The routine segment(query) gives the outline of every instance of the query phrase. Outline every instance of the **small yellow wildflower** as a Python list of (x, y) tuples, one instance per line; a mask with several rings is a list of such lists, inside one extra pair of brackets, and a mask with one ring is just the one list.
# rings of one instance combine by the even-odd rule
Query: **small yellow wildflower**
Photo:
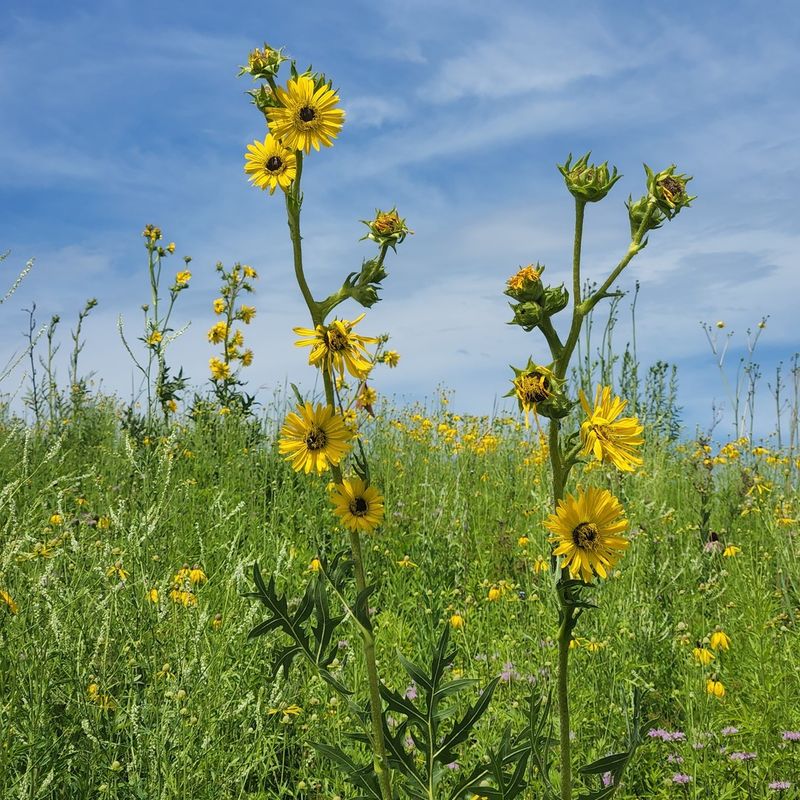
[(177, 273), (176, 278), (176, 284), (179, 288), (187, 285), (191, 279), (192, 274), (189, 270), (185, 270)]
[(488, 600), (492, 602), (500, 600), (501, 596), (501, 591), (495, 584), (489, 589), (488, 596)]
[(107, 516), (100, 516), (97, 521), (97, 530), (108, 530), (111, 525), (111, 519)]
[(391, 368), (397, 367), (400, 357), (399, 353), (390, 349), (383, 354), (383, 362)]
[(449, 622), (452, 628), (457, 629), (463, 629), (465, 622), (463, 616), (458, 613), (455, 613), (451, 615)]
[(225, 309), (225, 300), (221, 297), (213, 300), (213, 309), (215, 314), (219, 315), (223, 313)]
[(49, 521), (50, 525), (55, 526), (61, 526), (63, 523), (63, 516), (59, 513), (55, 513), (51, 515)]
[(544, 559), (540, 554), (533, 563), (532, 568), (535, 574), (538, 574), (542, 572), (548, 571), (550, 567), (549, 560)]
[(247, 278), (254, 279), (258, 277), (257, 271), (249, 265), (243, 265), (242, 269), (245, 277)]
[(213, 380), (224, 380), (230, 377), (230, 365), (215, 357), (209, 358), (209, 366)]
[(159, 600), (159, 590), (156, 588), (151, 588), (148, 592), (147, 597), (149, 602), (153, 604), (158, 604)]
[(194, 585), (202, 584), (208, 581), (207, 576), (197, 563), (189, 571), (188, 575), (190, 582)]
[(713, 650), (729, 650), (731, 641), (729, 636), (719, 627), (710, 635), (710, 645)]
[(523, 548), (528, 546), (529, 542), (529, 537), (523, 535), (518, 538), (518, 546), (523, 547)]
[(712, 662), (715, 658), (715, 654), (705, 647), (698, 646), (693, 649), (692, 653), (695, 659), (700, 665), (706, 666)]
[(407, 553), (402, 559), (397, 562), (397, 565), (401, 568), (413, 568), (419, 566), (411, 560)]
[(209, 330), (207, 336), (209, 342), (215, 344), (223, 343), (228, 333), (227, 322), (221, 321), (214, 324)]
[(18, 614), (19, 609), (18, 605), (7, 591), (0, 589), (0, 602), (4, 603), (11, 614), (14, 615)]
[(317, 573), (321, 570), (322, 566), (320, 559), (315, 557), (311, 560), (309, 564), (308, 571), (313, 573)]
[(725, 557), (734, 557), (741, 553), (741, 548), (735, 545), (729, 545), (724, 548), (723, 555)]
[(214, 630), (218, 630), (222, 626), (223, 622), (223, 618), (221, 613), (217, 613), (212, 620), (211, 625)]
[(174, 242), (170, 242), (167, 246), (166, 249), (170, 254), (174, 253), (176, 249), (176, 246)]
[(177, 411), (177, 402), (173, 399), (171, 399), (167, 401), (166, 406), (168, 410), (172, 413), (176, 413)]
[(725, 688), (721, 681), (720, 681), (715, 678), (707, 679), (706, 690), (708, 694), (717, 698), (720, 699), (724, 697), (726, 693)]
[(246, 324), (250, 323), (256, 314), (256, 310), (255, 307), (243, 304), (239, 309), (238, 314), (239, 319)]
[(129, 576), (129, 572), (123, 569), (121, 561), (118, 561), (106, 569), (106, 575), (109, 577), (117, 577), (120, 581), (125, 582)]

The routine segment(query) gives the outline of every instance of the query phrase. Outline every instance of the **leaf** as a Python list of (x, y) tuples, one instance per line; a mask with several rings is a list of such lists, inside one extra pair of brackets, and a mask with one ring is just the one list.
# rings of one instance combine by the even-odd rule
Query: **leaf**
[(492, 695), (500, 677), (495, 677), (484, 690), (477, 702), (471, 706), (461, 719), (454, 725), (451, 731), (440, 744), (436, 757), (448, 763), (456, 759), (451, 749), (465, 741), (470, 731), (486, 711), (491, 700)]
[(579, 768), (580, 774), (601, 774), (607, 772), (612, 772), (619, 767), (624, 766), (630, 756), (630, 752), (626, 751), (620, 753), (609, 755), (599, 759), (585, 766)]
[(372, 763), (360, 767), (346, 754), (338, 747), (320, 743), (312, 743), (313, 747), (322, 755), (337, 764), (344, 773), (348, 782), (367, 793), (363, 797), (373, 800), (382, 800), (379, 783), (373, 771)]

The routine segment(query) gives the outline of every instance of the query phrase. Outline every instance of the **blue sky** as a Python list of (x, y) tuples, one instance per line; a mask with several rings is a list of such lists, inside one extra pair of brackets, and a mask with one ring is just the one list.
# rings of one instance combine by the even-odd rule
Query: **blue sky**
[[(725, 394), (699, 322), (722, 319), (734, 334), (728, 363), (735, 368), (745, 329), (770, 314), (758, 351), (767, 383), (776, 363), (800, 349), (797, 325), (799, 157), (800, 17), (793, 2), (707, 2), (702, 4), (462, 2), (217, 3), (102, 0), (5, 0), (0, 13), (0, 251), (14, 251), (4, 265), (4, 286), (31, 255), (37, 264), (17, 294), (0, 309), (1, 358), (18, 349), (25, 320), (20, 310), (36, 301), (41, 323), (60, 313), (64, 338), (86, 297), (100, 302), (86, 326), (85, 370), (96, 370), (105, 388), (129, 397), (132, 372), (116, 331), (120, 313), (132, 335), (148, 293), (141, 227), (154, 222), (192, 259), (192, 287), (181, 296), (176, 320), (193, 322), (171, 353), (196, 383), (204, 382), (211, 349), (205, 339), (216, 289), (215, 261), (251, 263), (261, 275), (249, 340), (257, 356), (247, 378), (265, 400), (288, 379), (310, 387), (315, 375), (295, 348), (292, 327), (307, 322), (293, 279), (282, 200), (249, 187), (242, 170), (244, 146), (264, 133), (264, 123), (244, 93), (251, 83), (235, 76), (249, 49), (266, 41), (333, 77), (348, 118), (335, 148), (309, 157), (304, 174), (304, 234), (309, 279), (318, 295), (327, 294), (371, 252), (357, 221), (395, 203), (416, 232), (391, 259), (383, 297), (361, 326), (366, 333), (389, 332), (403, 360), (376, 380), (378, 390), (405, 398), (425, 398), (439, 385), (455, 390), (454, 408), (484, 414), (508, 388), (509, 365), (546, 357), (541, 338), (511, 326), (502, 283), (519, 265), (541, 261), (552, 281), (568, 279), (573, 206), (554, 164), (586, 150), (618, 166), (624, 177), (604, 202), (589, 209), (585, 238), (585, 274), (601, 279), (624, 252), (629, 235), (624, 200), (643, 191), (642, 161), (658, 169), (673, 162), (692, 175), (696, 204), (658, 232), (619, 283), (626, 290), (640, 280), (637, 335), (641, 359), (677, 362), (686, 423), (706, 427)], [(625, 300), (616, 339), (623, 347), (630, 334)], [(772, 429), (772, 401), (763, 397), (761, 430)], [(11, 392), (22, 377), (20, 372), (3, 387)]]

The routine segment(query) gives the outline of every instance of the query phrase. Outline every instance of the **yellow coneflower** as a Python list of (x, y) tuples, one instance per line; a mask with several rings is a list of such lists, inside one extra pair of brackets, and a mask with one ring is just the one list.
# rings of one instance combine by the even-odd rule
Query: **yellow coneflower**
[(317, 325), (314, 330), (297, 326), (293, 330), (297, 335), (305, 337), (294, 343), (296, 347), (312, 346), (308, 364), (333, 372), (337, 372), (343, 377), (345, 369), (354, 377), (360, 380), (365, 379), (373, 366), (365, 347), (369, 344), (376, 344), (379, 339), (355, 334), (351, 331), (365, 317), (364, 312), (352, 321), (335, 319), (328, 325)]
[(159, 590), (156, 588), (151, 588), (147, 594), (147, 598), (150, 603), (154, 604), (158, 604), (159, 600)]
[(214, 324), (209, 330), (207, 336), (209, 342), (213, 344), (218, 344), (224, 341), (228, 332), (227, 322), (221, 321)]
[(63, 516), (59, 513), (53, 513), (49, 519), (49, 524), (53, 526), (61, 526), (63, 523)]
[(19, 608), (18, 604), (16, 603), (8, 592), (0, 588), (0, 600), (8, 609), (11, 614), (14, 615), (18, 614)]
[(723, 698), (726, 694), (726, 690), (722, 682), (715, 677), (707, 680), (706, 686), (706, 690), (708, 694), (719, 699)]
[(249, 324), (255, 316), (257, 312), (255, 307), (242, 304), (237, 313), (239, 319), (245, 323), (245, 324)]
[(729, 545), (725, 547), (722, 555), (725, 557), (734, 557), (741, 553), (741, 548), (735, 545)]
[(106, 573), (107, 577), (117, 577), (121, 582), (125, 582), (129, 578), (129, 573), (123, 569), (121, 561), (117, 561), (112, 565), (107, 568)]
[(146, 343), (150, 346), (154, 346), (158, 344), (163, 340), (163, 336), (160, 330), (153, 330), (147, 338)]
[(263, 142), (256, 140), (247, 146), (246, 161), (244, 169), (253, 185), (263, 190), (269, 189), (271, 196), (279, 186), (285, 192), (296, 177), (297, 163), (295, 153), (285, 147), (279, 140), (268, 134)]
[(384, 498), (375, 487), (367, 485), (363, 479), (355, 477), (338, 484), (331, 495), (331, 500), (334, 506), (334, 512), (347, 529), (354, 532), (372, 533), (380, 524), (384, 516)]
[(590, 486), (587, 490), (579, 490), (577, 498), (569, 494), (565, 499), (559, 501), (555, 514), (551, 514), (545, 522), (545, 526), (552, 534), (549, 540), (555, 544), (554, 555), (563, 556), (562, 567), (568, 568), (571, 576), (590, 583), (594, 574), (607, 579), (609, 568), (614, 566), (629, 543), (627, 539), (617, 535), (629, 527), (621, 504), (608, 490)]
[(188, 572), (188, 577), (191, 584), (196, 585), (205, 583), (208, 579), (201, 567), (196, 563)]
[(399, 353), (397, 351), (389, 350), (383, 354), (383, 362), (391, 368), (397, 367), (400, 357)]
[(593, 409), (590, 407), (583, 391), (579, 392), (581, 404), (588, 418), (581, 424), (581, 436), (584, 446), (583, 451), (585, 455), (593, 454), (598, 461), (612, 462), (619, 470), (630, 472), (643, 463), (635, 450), (643, 444), (642, 434), (643, 428), (636, 417), (618, 418), (628, 403), (615, 395), (612, 400), (611, 388), (597, 386)]
[(242, 269), (245, 277), (250, 279), (254, 279), (258, 277), (257, 271), (249, 265), (243, 265)]
[(415, 568), (419, 566), (411, 560), (409, 555), (405, 554), (403, 558), (397, 561), (397, 565), (401, 568)]
[(718, 627), (712, 633), (710, 637), (710, 645), (713, 650), (729, 650), (731, 641), (729, 636), (722, 629)]
[(308, 571), (313, 573), (317, 573), (321, 570), (322, 566), (320, 559), (315, 557), (311, 560), (309, 564)]
[(97, 530), (106, 530), (110, 529), (111, 523), (111, 519), (107, 516), (100, 516), (97, 521)]
[(281, 430), (279, 445), (279, 451), (291, 464), (296, 471), (323, 473), (332, 465), (338, 465), (350, 448), (349, 442), (353, 435), (345, 426), (342, 417), (336, 414), (332, 407), (319, 404), (314, 409), (310, 403), (306, 403), (294, 412), (289, 413)]
[(452, 628), (457, 629), (461, 629), (464, 627), (465, 621), (462, 615), (458, 613), (453, 613), (450, 618), (449, 622)]
[(542, 572), (548, 571), (550, 567), (549, 561), (545, 559), (540, 555), (538, 555), (532, 565), (532, 568), (535, 574), (538, 574)]
[(301, 150), (308, 154), (312, 146), (318, 151), (321, 144), (329, 148), (343, 126), (345, 112), (337, 106), (340, 98), (326, 83), (316, 89), (314, 80), (309, 75), (301, 75), (288, 81), (286, 89), (277, 88), (276, 96), (281, 106), (266, 109), (270, 130), (274, 137), (291, 150)]
[(692, 652), (695, 659), (700, 665), (706, 666), (712, 662), (715, 658), (714, 653), (705, 647), (699, 645), (694, 648)]
[(230, 365), (216, 357), (209, 358), (209, 366), (213, 380), (224, 380), (230, 377)]
[(501, 589), (494, 585), (488, 591), (487, 599), (492, 602), (500, 600), (501, 596)]

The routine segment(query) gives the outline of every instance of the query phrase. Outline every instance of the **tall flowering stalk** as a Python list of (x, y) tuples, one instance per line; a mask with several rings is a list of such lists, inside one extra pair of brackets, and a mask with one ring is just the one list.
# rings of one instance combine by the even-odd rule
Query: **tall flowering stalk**
[[(515, 369), (511, 392), (526, 417), (547, 417), (553, 511), (545, 522), (552, 548), (551, 558), (559, 604), (557, 701), (559, 721), (560, 781), (558, 792), (561, 800), (571, 800), (573, 792), (568, 683), (570, 645), (578, 619), (591, 605), (583, 596), (596, 577), (605, 579), (630, 543), (623, 535), (628, 525), (622, 505), (606, 488), (577, 486), (574, 493), (567, 493), (571, 471), (584, 457), (606, 462), (622, 472), (632, 472), (642, 463), (637, 449), (643, 444), (642, 427), (635, 417), (623, 417), (626, 402), (612, 393), (611, 387), (598, 387), (593, 404), (580, 392), (580, 404), (585, 416), (577, 431), (563, 428), (576, 403), (567, 393), (567, 374), (585, 319), (602, 299), (619, 295), (611, 287), (635, 256), (647, 245), (647, 235), (692, 202), (686, 188), (689, 177), (676, 173), (674, 165), (655, 174), (646, 164), (647, 191), (639, 200), (627, 200), (631, 237), (626, 253), (597, 288), (582, 296), (581, 254), (586, 204), (602, 200), (621, 176), (605, 164), (591, 164), (588, 153), (573, 163), (571, 155), (559, 169), (576, 204), (572, 264), (571, 319), (564, 339), (551, 319), (569, 305), (569, 290), (564, 286), (545, 286), (542, 281), (543, 265), (526, 265), (507, 281), (506, 294), (512, 299), (513, 323), (528, 331), (538, 328), (547, 342), (551, 358), (549, 365), (539, 365), (530, 360), (523, 369)], [(610, 756), (581, 769), (581, 774), (610, 776), (611, 783), (601, 788), (603, 797), (610, 796), (607, 786), (617, 786), (622, 772), (639, 741), (639, 731), (632, 730), (626, 752)]]
[[(387, 276), (383, 264), (389, 248), (394, 249), (410, 232), (396, 210), (378, 213), (368, 224), (367, 237), (378, 245), (377, 257), (364, 261), (359, 272), (349, 274), (339, 290), (323, 300), (314, 297), (304, 268), (300, 219), (303, 200), (301, 184), (305, 158), (322, 147), (331, 147), (343, 126), (345, 114), (339, 106), (339, 97), (324, 74), (312, 72), (299, 73), (293, 60), (290, 64), (290, 76), (285, 86), (278, 86), (277, 75), (285, 59), (281, 52), (265, 46), (252, 52), (243, 72), (265, 82), (250, 95), (267, 120), (268, 134), (247, 147), (245, 170), (252, 184), (263, 190), (283, 192), (293, 253), (294, 275), (310, 316), (310, 327), (297, 327), (298, 346), (312, 346), (309, 364), (321, 370), (325, 403), (315, 405), (299, 396), (297, 409), (288, 415), (280, 434), (279, 449), (295, 470), (321, 475), (331, 471), (333, 486), (330, 493), (333, 512), (347, 530), (357, 596), (356, 607), (349, 609), (360, 630), (369, 692), (369, 718), (367, 727), (372, 745), (374, 771), (382, 800), (393, 799), (371, 614), (366, 600), (368, 592), (361, 536), (375, 531), (384, 516), (383, 497), (371, 481), (363, 448), (354, 460), (355, 475), (346, 477), (342, 466), (352, 449), (355, 433), (337, 394), (336, 377), (342, 378), (345, 372), (364, 382), (376, 358), (366, 348), (378, 343), (378, 339), (357, 334), (353, 330), (364, 314), (354, 320), (328, 319), (336, 307), (349, 298), (368, 308), (378, 301), (379, 284)], [(274, 593), (274, 583), (264, 584), (256, 568), (257, 596), (271, 608), (280, 604)], [(315, 663), (333, 686), (338, 684), (327, 669), (329, 663), (316, 659)], [(332, 564), (327, 577), (335, 589), (337, 566)], [(323, 563), (316, 559), (315, 573), (325, 570)], [(333, 625), (335, 621), (328, 617), (319, 626)], [(298, 646), (303, 649), (302, 635)]]

